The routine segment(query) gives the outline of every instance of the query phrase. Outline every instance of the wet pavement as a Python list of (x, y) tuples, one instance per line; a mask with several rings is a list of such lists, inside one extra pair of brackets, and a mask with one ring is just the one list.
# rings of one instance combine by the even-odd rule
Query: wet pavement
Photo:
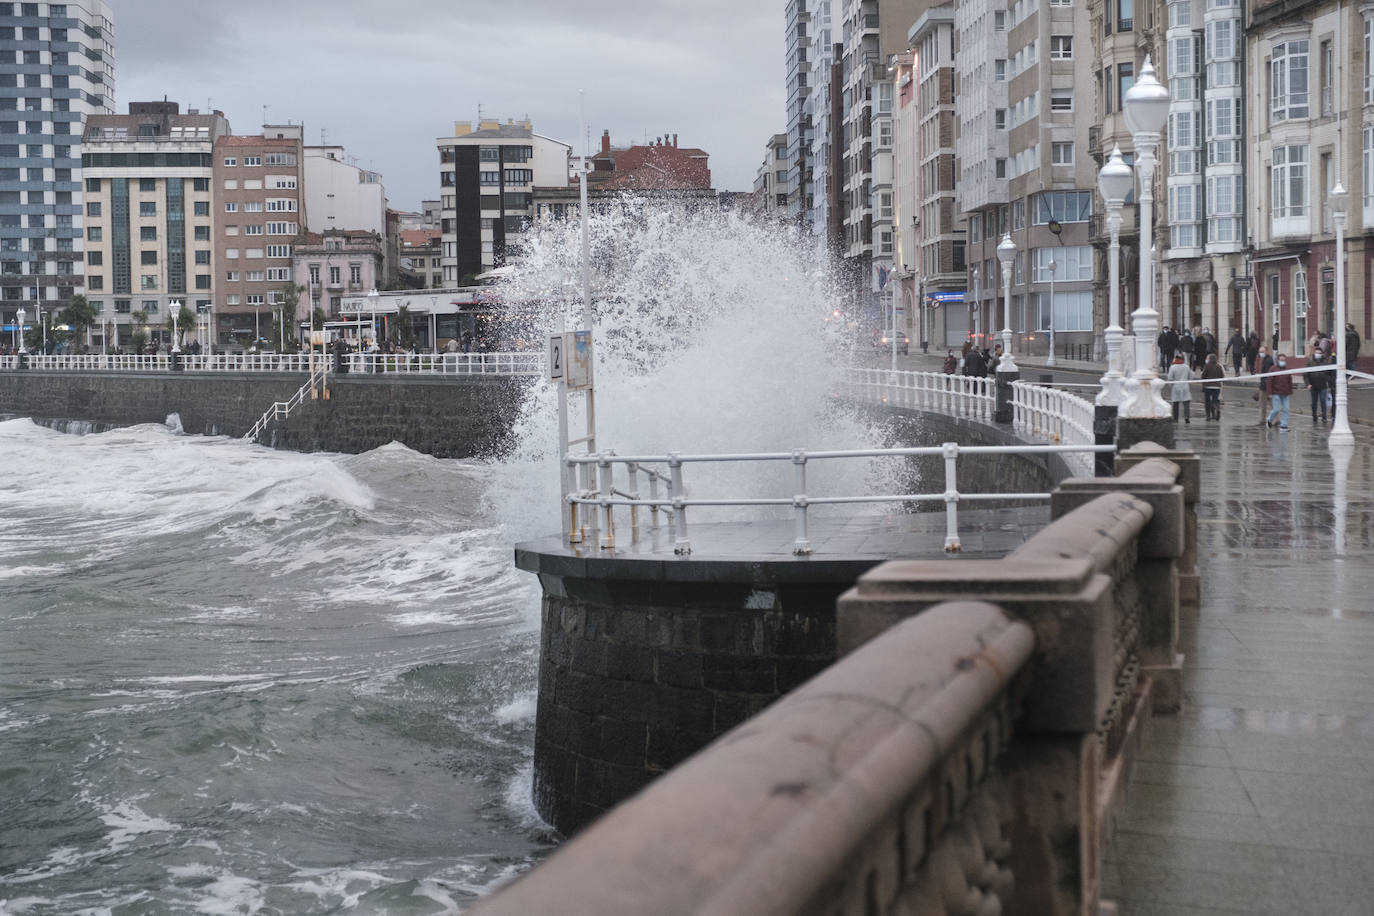
[(1296, 414), (1287, 433), (1259, 425), (1259, 407), (1245, 391), (1225, 392), (1221, 423), (1198, 420), (1178, 427), (1178, 445), (1202, 456), (1202, 491), (1198, 509), (1202, 610), (1181, 620), (1185, 706), (1178, 716), (1155, 718), (1106, 873), (1108, 897), (1119, 900), (1126, 916), (1194, 916), (1198, 914), (1372, 914), (1374, 906), (1374, 593), (1374, 429), (1355, 424), (1356, 446), (1341, 459), (1327, 448), (1328, 426)]
[[(1351, 390), (1351, 418), (1357, 444), (1342, 456), (1327, 449), (1328, 424), (1312, 422), (1305, 391), (1297, 389), (1288, 432), (1262, 427), (1252, 381), (1224, 390), (1221, 423), (1200, 420), (1178, 425), (1178, 445), (1201, 455), (1202, 489), (1198, 512), (1202, 609), (1181, 619), (1185, 704), (1181, 714), (1154, 719), (1104, 873), (1106, 898), (1118, 901), (1123, 916), (1201, 916), (1205, 914), (1374, 914), (1374, 427), (1374, 389)], [(1052, 372), (1058, 381), (1081, 381), (1101, 373), (1100, 365), (1072, 363), (1050, 370), (1020, 357), (1023, 379)], [(899, 368), (938, 369), (938, 359), (912, 354)]]

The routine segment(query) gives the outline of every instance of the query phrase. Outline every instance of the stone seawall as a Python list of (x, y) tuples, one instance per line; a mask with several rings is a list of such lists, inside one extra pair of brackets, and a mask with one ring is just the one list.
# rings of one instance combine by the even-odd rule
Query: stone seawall
[[(299, 451), (363, 452), (395, 441), (435, 457), (477, 457), (499, 454), (506, 446), (530, 380), (503, 376), (468, 376), (456, 378), (331, 376), (328, 400), (306, 401), (285, 420), (274, 423), (262, 438), (264, 445)], [(215, 373), (100, 373), (12, 371), (0, 373), (0, 413), (33, 418), (41, 422), (84, 421), (98, 429), (161, 422), (177, 413), (186, 432), (242, 437), (274, 402), (289, 400), (306, 380), (301, 374)]]

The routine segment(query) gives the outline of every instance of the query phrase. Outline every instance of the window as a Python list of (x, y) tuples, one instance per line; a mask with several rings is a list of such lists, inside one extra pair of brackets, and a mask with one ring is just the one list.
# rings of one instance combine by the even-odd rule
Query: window
[(1117, 98), (1125, 101), (1127, 92), (1134, 86), (1134, 81), (1133, 64), (1127, 63), (1122, 63), (1117, 66)]
[(211, 288), (211, 278), (209, 274), (197, 274), (195, 278), (195, 288), (198, 290), (207, 290)]
[(223, 165), (226, 167), (237, 167), (237, 161), (236, 157), (225, 157), (223, 160)]
[(996, 130), (1005, 130), (1007, 126), (1006, 109), (996, 109), (994, 113), (994, 125)]
[(341, 282), (341, 270), (339, 266), (335, 265), (331, 265), (329, 268), (329, 281), (331, 286), (338, 286)]
[(226, 274), (226, 280), (229, 282), (238, 282), (240, 278), (240, 273), (237, 271), (228, 271)]
[(893, 194), (889, 191), (882, 191), (879, 195), (879, 206), (878, 219), (889, 221), (893, 219)]
[(264, 227), (260, 224), (245, 224), (243, 227), (243, 234), (249, 236), (260, 236), (264, 234)]
[(1006, 15), (1005, 11), (994, 11), (994, 31), (1006, 31)]
[(995, 80), (1002, 81), (1006, 80), (1007, 76), (1007, 61), (1004, 59), (998, 59), (994, 61), (994, 76)]
[(265, 279), (264, 271), (260, 270), (254, 271), (246, 271), (246, 280), (250, 282), (259, 282)]
[(194, 263), (198, 265), (208, 265), (210, 262), (210, 252), (207, 250), (197, 250), (194, 254)]
[(1320, 46), (1321, 78), (1320, 91), (1320, 112), (1322, 116), (1332, 115), (1333, 103), (1334, 55), (1332, 41), (1328, 40), (1322, 42)]
[(297, 212), (297, 200), (293, 198), (269, 198), (266, 202), (266, 208), (267, 212)]
[(269, 186), (276, 189), (296, 189), (297, 185), (297, 179), (293, 177), (275, 177), (271, 182)]
[(89, 201), (86, 206), (86, 215), (89, 217), (98, 217), (102, 215), (102, 206), (100, 201)]
[(1365, 18), (1364, 23), (1363, 50), (1363, 81), (1364, 93), (1363, 100), (1366, 105), (1374, 103), (1374, 18)]
[(291, 268), (281, 267), (283, 268), (268, 268), (266, 271), (266, 279), (269, 281), (286, 281), (291, 279)]
[(88, 192), (99, 192), (101, 189), (101, 178), (87, 178), (85, 184), (85, 190)]
[(238, 204), (235, 202), (229, 201), (225, 203), (225, 213), (234, 213), (238, 212)]
[(1052, 154), (1052, 165), (1063, 166), (1069, 166), (1074, 164), (1074, 144), (1071, 142), (1054, 142), (1051, 144)]
[(265, 155), (263, 161), (266, 166), (295, 166), (297, 162), (296, 154), (292, 153), (270, 153)]
[(1271, 153), (1271, 216), (1277, 219), (1307, 216), (1308, 196), (1307, 186), (1308, 172), (1308, 145), (1275, 146)]
[(1295, 328), (1295, 339), (1305, 341), (1307, 337), (1306, 322), (1309, 303), (1307, 285), (1307, 271), (1302, 268), (1296, 268), (1293, 273), (1293, 297)]
[(297, 224), (292, 222), (268, 222), (266, 225), (266, 234), (271, 235), (286, 235), (293, 236), (297, 234)]
[[(1365, 127), (1362, 131), (1362, 175), (1363, 207), (1367, 209), (1374, 208), (1374, 127)], [(1370, 222), (1367, 218), (1366, 225)]]
[(244, 250), (244, 257), (250, 259), (261, 259), (265, 253), (262, 248), (248, 248)]
[(104, 276), (97, 274), (86, 276), (86, 285), (91, 290), (104, 290)]
[(240, 296), (236, 294), (231, 294), (226, 297), (226, 304), (230, 306), (236, 306), (240, 304)]
[(103, 265), (103, 252), (94, 250), (86, 252), (87, 264), (94, 266), (99, 266)]
[(246, 201), (244, 204), (244, 212), (263, 212), (263, 201)]
[[(1054, 327), (1056, 331), (1093, 331), (1092, 318), (1092, 293), (1087, 291), (1056, 291), (1053, 304), (1054, 314)], [(1035, 293), (1033, 296), (1041, 330), (1048, 330), (1050, 326), (1049, 321), (1050, 296), (1046, 293)]]
[(1093, 263), (1091, 246), (1054, 246), (1034, 249), (1033, 258), (1033, 282), (1048, 282), (1051, 278), (1050, 263), (1055, 263), (1053, 277), (1056, 282), (1075, 281), (1089, 281), (1093, 279)]
[(193, 235), (195, 241), (210, 241), (210, 227), (204, 225), (194, 226)]
[(246, 304), (252, 306), (259, 306), (265, 304), (263, 294), (248, 294), (246, 298)]
[(1133, 29), (1134, 7), (1134, 0), (1117, 0), (1117, 22), (1119, 31), (1130, 31)]
[(158, 290), (158, 275), (154, 274), (141, 275), (141, 280), (140, 289), (145, 290)]
[(1073, 57), (1073, 36), (1059, 35), (1050, 37), (1050, 54), (1051, 60), (1071, 60)]
[(193, 178), (193, 191), (200, 192), (209, 192), (209, 178)]
[(139, 188), (140, 192), (156, 192), (157, 188), (157, 180), (154, 178), (144, 177), (139, 179)]
[(102, 241), (103, 234), (102, 232), (102, 228), (98, 226), (89, 226), (87, 229), (87, 240), (92, 241)]
[(1072, 112), (1074, 109), (1074, 94), (1072, 89), (1051, 89), (1050, 110), (1053, 112)]
[(244, 167), (262, 167), (262, 160), (261, 156), (245, 156), (243, 159), (243, 163)]
[(238, 180), (236, 179), (224, 179), (223, 186), (224, 190), (237, 190), (239, 185)]
[(158, 262), (158, 254), (156, 250), (146, 250), (140, 252), (141, 264), (144, 265), (156, 265)]
[(1007, 160), (1004, 158), (995, 158), (994, 165), (995, 178), (1004, 179), (1007, 177)]
[(225, 259), (237, 259), (239, 256), (239, 249), (235, 248), (225, 248)]
[(1087, 222), (1091, 214), (1092, 191), (1087, 190), (1080, 191), (1060, 191), (1040, 192), (1034, 196), (1035, 207), (1033, 224), (1038, 225), (1046, 225), (1052, 219), (1062, 223)]
[(1270, 99), (1272, 120), (1276, 122), (1309, 117), (1308, 88), (1308, 54), (1309, 42), (1305, 40), (1296, 40), (1276, 45), (1273, 50), (1270, 63)]
[(291, 245), (268, 245), (266, 248), (266, 256), (269, 258), (287, 258), (291, 257)]
[(309, 268), (310, 286), (318, 286), (320, 283), (320, 268), (318, 264), (311, 264)]

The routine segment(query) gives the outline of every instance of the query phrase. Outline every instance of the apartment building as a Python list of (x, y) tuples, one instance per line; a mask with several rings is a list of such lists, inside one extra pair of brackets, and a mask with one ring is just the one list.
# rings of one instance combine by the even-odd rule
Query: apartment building
[[(218, 274), (215, 281), (215, 343), (250, 343), (262, 330), (261, 315), (281, 302), (294, 279), (293, 245), (305, 222), (303, 126), (297, 125), (266, 125), (261, 135), (220, 137), (213, 145), (213, 184), (215, 194), (214, 261)], [(299, 297), (295, 320), (304, 320), (308, 314), (306, 296)]]
[(809, 91), (804, 110), (811, 123), (810, 147), (807, 153), (807, 166), (811, 174), (811, 205), (806, 220), (812, 233), (824, 241), (826, 250), (838, 257), (841, 253), (842, 226), (840, 202), (841, 192), (839, 178), (842, 173), (842, 47), (834, 42), (831, 9), (840, 0), (812, 0), (808, 60), (810, 70)]
[(109, 5), (99, 0), (76, 0), (68, 3), (0, 2), (0, 318), (5, 328), (13, 328), (17, 310), (24, 308), (33, 322), (39, 309), (57, 309), (83, 288), (82, 239), (81, 141), (87, 116), (113, 113), (115, 76), (112, 13)]
[(1338, 181), (1346, 191), (1346, 274), (1348, 319), (1366, 341), (1371, 336), (1370, 231), (1374, 224), (1374, 20), (1374, 8), (1323, 0), (1303, 3), (1274, 2), (1253, 7), (1246, 32), (1245, 77), (1253, 107), (1247, 112), (1246, 164), (1249, 175), (1246, 217), (1255, 248), (1248, 269), (1254, 278), (1253, 304), (1247, 315), (1268, 342), (1276, 335), (1280, 351), (1304, 353), (1306, 341), (1317, 331), (1335, 330), (1335, 247), (1331, 192)]
[(319, 233), (335, 230), (361, 230), (386, 235), (387, 198), (381, 174), (358, 166), (341, 146), (307, 146), (304, 150), (304, 173), (305, 209), (309, 216), (308, 231)]
[(813, 13), (807, 8), (816, 6), (816, 0), (787, 0), (785, 59), (787, 99), (786, 103), (787, 125), (784, 156), (787, 162), (787, 175), (780, 191), (786, 194), (785, 212), (788, 217), (800, 221), (809, 215), (814, 197), (810, 159), (813, 119), (806, 106), (811, 92), (809, 57), (811, 51), (810, 30), (813, 26)]
[(343, 318), (341, 306), (344, 297), (365, 295), (382, 284), (385, 258), (383, 238), (377, 231), (329, 229), (321, 233), (304, 232), (294, 238), (292, 252), (294, 282), (299, 288), (300, 311), (308, 315), (318, 308), (330, 321)]
[(789, 216), (789, 183), (790, 179), (789, 134), (781, 133), (772, 136), (767, 146), (764, 158), (757, 171), (753, 191), (761, 212), (775, 216)]
[(470, 122), (456, 122), (453, 136), (437, 138), (440, 166), (442, 265), (445, 286), (452, 287), (493, 268), (503, 266), (518, 247), (520, 237), (534, 213), (534, 186), (568, 186), (570, 145), (535, 133), (529, 120), (501, 122), (494, 120), (479, 122), (475, 128)]
[(216, 142), (230, 132), (222, 112), (181, 112), (177, 102), (131, 102), (127, 115), (92, 115), (87, 118), (82, 143), (81, 170), (84, 194), (85, 294), (98, 317), (91, 344), (117, 347), (143, 328), (163, 325), (170, 313), (169, 304), (176, 301), (194, 309), (209, 310), (215, 293), (212, 201), (213, 155)]
[(442, 288), (441, 238), (438, 229), (421, 228), (417, 229), (403, 229), (399, 231), (400, 253), (399, 273), (403, 280), (414, 288)]

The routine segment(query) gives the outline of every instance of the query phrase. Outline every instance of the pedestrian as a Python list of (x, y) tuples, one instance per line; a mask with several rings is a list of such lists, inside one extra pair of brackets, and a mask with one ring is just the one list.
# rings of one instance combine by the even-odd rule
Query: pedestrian
[(1207, 420), (1220, 420), (1220, 407), (1221, 381), (1224, 377), (1224, 370), (1218, 361), (1216, 354), (1208, 354), (1207, 362), (1201, 373), (1201, 377), (1204, 381), (1202, 386)]
[(1247, 348), (1246, 341), (1238, 328), (1229, 340), (1223, 355), (1230, 354), (1233, 364), (1235, 377), (1240, 375), (1242, 364), (1245, 359), (1245, 352)]
[(1166, 371), (1172, 362), (1179, 343), (1179, 338), (1176, 332), (1168, 326), (1164, 327), (1157, 339), (1161, 371)]
[(1322, 332), (1320, 342), (1321, 355), (1324, 360), (1330, 357), (1334, 349), (1334, 341), (1331, 335)]
[(1204, 327), (1202, 333), (1206, 346), (1204, 357), (1200, 362), (1200, 366), (1205, 364), (1205, 354), (1215, 354), (1220, 357), (1219, 343), (1216, 336), (1211, 332), (1210, 328)]
[(1252, 369), (1255, 374), (1260, 376), (1259, 383), (1259, 391), (1254, 396), (1260, 405), (1260, 423), (1264, 424), (1271, 405), (1271, 399), (1269, 391), (1268, 379), (1263, 376), (1272, 370), (1273, 360), (1266, 347), (1260, 345)]
[(1359, 351), (1361, 342), (1360, 336), (1352, 323), (1348, 323), (1345, 330), (1346, 360), (1346, 369), (1352, 371), (1355, 369), (1356, 361)]
[(965, 358), (964, 367), (964, 376), (983, 378), (987, 376), (987, 364), (982, 350), (971, 346)]
[(1271, 337), (1271, 350), (1277, 352), (1279, 341), (1279, 322), (1275, 320)]
[(1180, 353), (1176, 357), (1167, 374), (1167, 380), (1172, 383), (1170, 390), (1170, 399), (1172, 406), (1172, 413), (1174, 422), (1178, 421), (1181, 406), (1185, 424), (1190, 423), (1190, 409), (1191, 395), (1189, 382), (1191, 378), (1191, 372), (1185, 361), (1184, 355)]
[(1280, 417), (1280, 429), (1286, 431), (1288, 428), (1291, 396), (1293, 391), (1293, 378), (1286, 370), (1286, 356), (1281, 353), (1275, 353), (1274, 370), (1279, 373), (1268, 378), (1268, 390), (1273, 403), (1266, 418), (1266, 426), (1272, 427), (1275, 416)]
[(1195, 339), (1188, 329), (1185, 327), (1178, 337), (1176, 355), (1182, 355), (1186, 365), (1191, 366), (1193, 362), (1193, 356), (1195, 345)]
[(949, 349), (942, 366), (943, 374), (952, 375), (957, 371), (959, 361), (952, 349)]
[[(1310, 404), (1312, 421), (1316, 424), (1320, 413), (1320, 422), (1326, 422), (1327, 414), (1326, 389), (1326, 371), (1314, 371), (1305, 374), (1311, 400)], [(1317, 366), (1325, 364), (1326, 360), (1318, 348), (1309, 360), (1310, 366)]]

